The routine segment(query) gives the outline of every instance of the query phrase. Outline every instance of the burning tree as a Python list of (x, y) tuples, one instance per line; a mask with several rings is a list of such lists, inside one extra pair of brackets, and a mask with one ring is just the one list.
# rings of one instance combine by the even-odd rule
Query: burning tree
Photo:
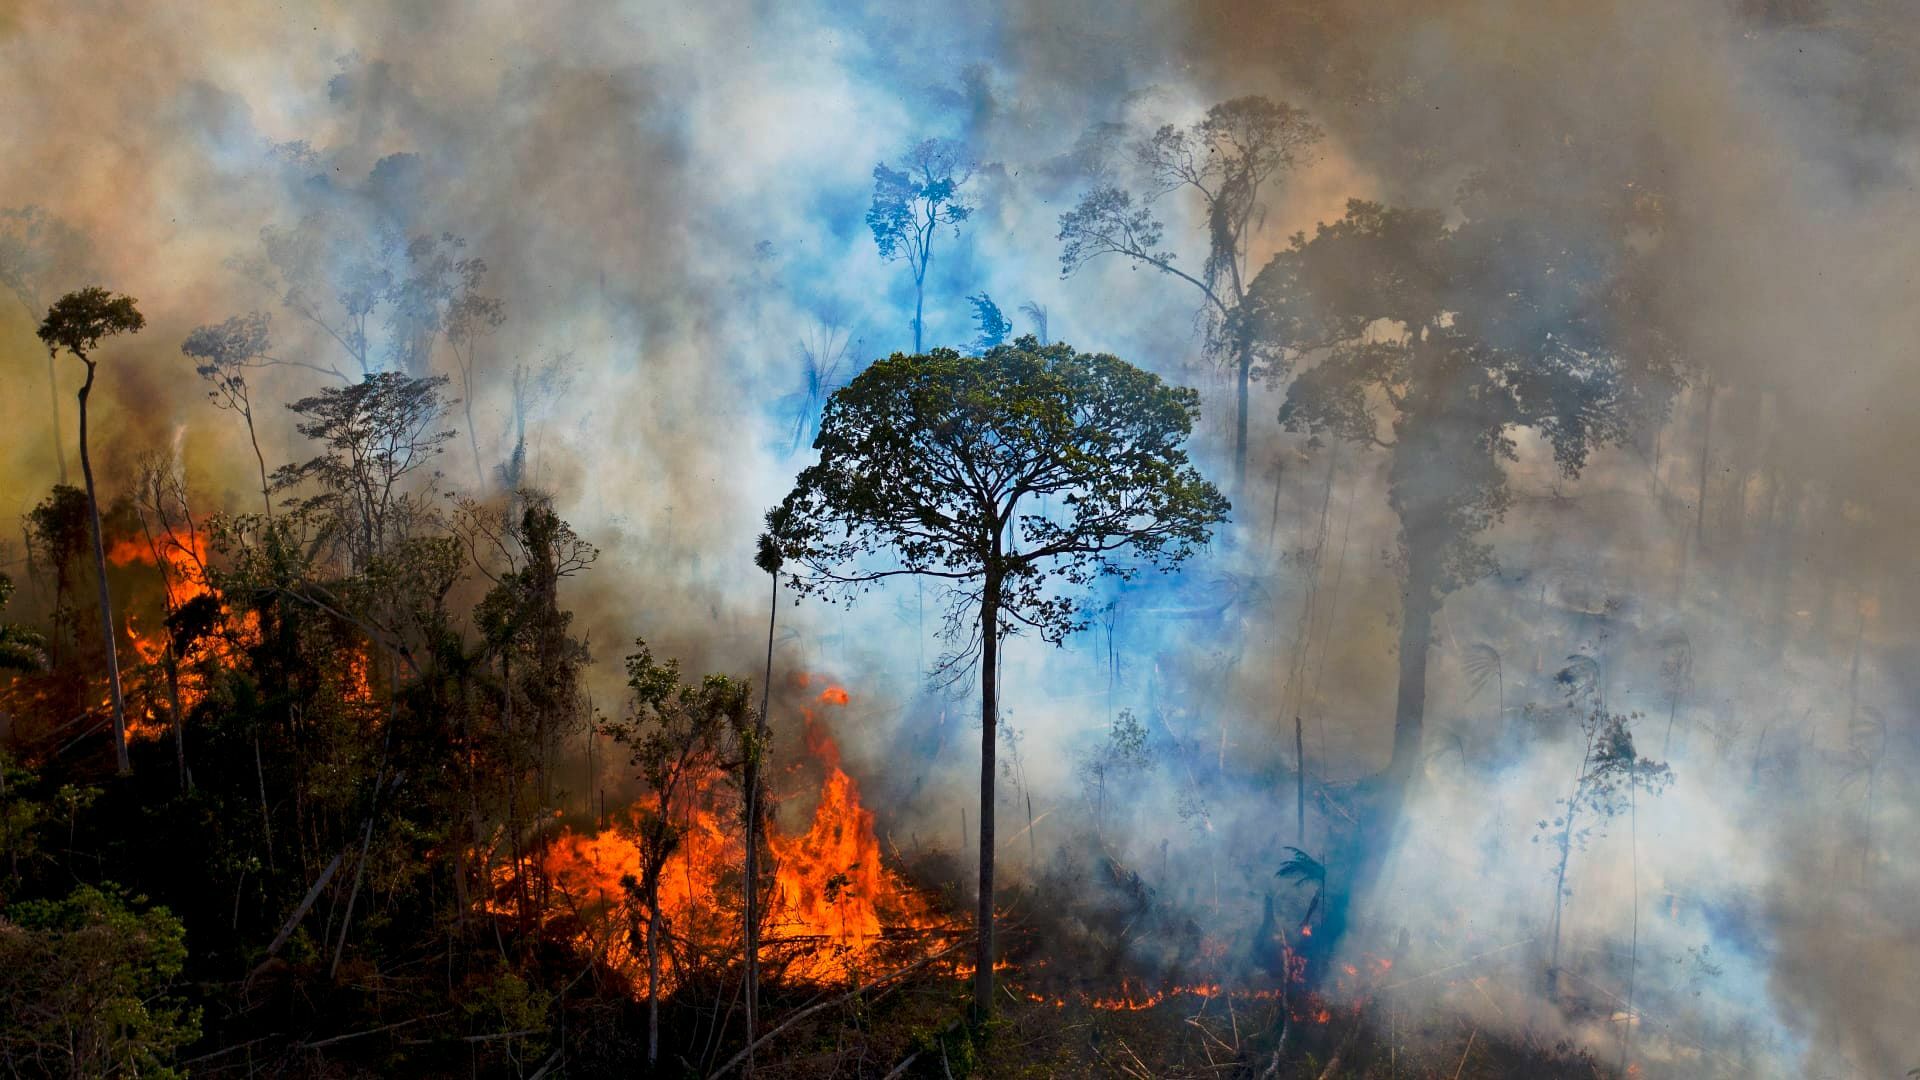
[(646, 920), (635, 936), (643, 938), (647, 960), (648, 1064), (657, 1062), (659, 1043), (659, 1003), (661, 947), (669, 929), (661, 897), (662, 874), (684, 831), (675, 818), (701, 779), (721, 767), (724, 748), (754, 725), (747, 684), (712, 674), (697, 685), (682, 684), (677, 661), (657, 662), (643, 640), (627, 660), (628, 682), (636, 698), (632, 718), (608, 725), (609, 734), (632, 747), (632, 760), (652, 800), (638, 809), (636, 829), (639, 868), (620, 882)]
[(109, 683), (117, 769), (123, 774), (131, 771), (126, 738), (125, 710), (115, 643), (116, 639), (97, 495), (88, 442), (88, 404), (98, 367), (93, 355), (102, 340), (116, 335), (138, 333), (146, 324), (132, 297), (114, 294), (95, 285), (64, 295), (50, 307), (37, 333), (52, 357), (64, 349), (84, 364), (87, 378), (78, 393), (80, 454), (88, 506)]
[(981, 1015), (992, 1012), (995, 767), (999, 639), (1025, 626), (1056, 645), (1087, 624), (1080, 603), (1062, 587), (1087, 585), (1103, 574), (1131, 578), (1145, 565), (1171, 571), (1204, 542), (1230, 509), (1228, 501), (1190, 465), (1183, 445), (1198, 414), (1198, 395), (1110, 355), (1081, 353), (1064, 344), (1043, 346), (1030, 336), (974, 359), (947, 349), (880, 360), (831, 397), (815, 445), (821, 460), (801, 473), (792, 492), (769, 516), (769, 527), (797, 590), (845, 598), (895, 576), (934, 578), (950, 587), (945, 635), (964, 646), (942, 662), (956, 673), (977, 660), (981, 683), (982, 733), (978, 931), (974, 1000)]

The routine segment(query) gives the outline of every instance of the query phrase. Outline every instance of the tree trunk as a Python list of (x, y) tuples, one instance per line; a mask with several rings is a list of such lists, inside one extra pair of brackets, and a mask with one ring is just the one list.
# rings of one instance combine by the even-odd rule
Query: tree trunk
[(925, 271), (924, 266), (916, 279), (916, 308), (913, 322), (914, 342), (914, 352), (917, 356), (922, 353), (924, 294), (924, 277)]
[(1440, 604), (1433, 591), (1434, 572), (1426, 564), (1430, 561), (1416, 552), (1410, 560), (1407, 586), (1404, 594), (1399, 646), (1399, 672), (1392, 757), (1388, 772), (1390, 788), (1403, 797), (1416, 778), (1421, 760), (1425, 693), (1433, 614)]
[(123, 775), (131, 772), (126, 736), (124, 704), (116, 646), (116, 638), (107, 576), (102, 529), (88, 444), (88, 401), (95, 374), (94, 362), (82, 358), (87, 367), (87, 379), (78, 393), (80, 454), (89, 510), (107, 669), (108, 674), (117, 770)]
[[(63, 485), (67, 483), (68, 477), (64, 448), (64, 436), (62, 430), (55, 355), (50, 351), (47, 359), (50, 400), (50, 416), (52, 421), (58, 471), (58, 482)], [(36, 317), (44, 313), (35, 310), (31, 313)]]
[(759, 917), (758, 898), (758, 853), (761, 807), (761, 765), (769, 734), (770, 687), (779, 591), (778, 572), (770, 573), (772, 584), (763, 696), (754, 743), (745, 759), (744, 784), (746, 795), (744, 876), (744, 989), (747, 1054), (742, 1074), (750, 1076), (754, 1068), (752, 1049), (756, 1037), (758, 972)]
[(258, 466), (264, 510), (268, 521), (272, 520), (273, 515), (271, 499), (271, 488), (262, 452), (259, 446), (249, 403), (243, 415), (248, 428), (250, 441)]
[(997, 711), (998, 619), (1001, 581), (994, 570), (987, 571), (981, 610), (982, 649), (981, 654), (982, 749), (980, 783), (979, 866), (977, 922), (978, 936), (973, 1007), (977, 1016), (984, 1019), (993, 1013), (995, 805), (995, 770)]
[(650, 899), (647, 941), (648, 971), (648, 1063), (650, 1067), (657, 1065), (659, 1053), (659, 995), (658, 990), (660, 975), (659, 940), (663, 922), (660, 915), (659, 902), (657, 896), (658, 886), (657, 881), (650, 891), (654, 894)]
[(1371, 799), (1363, 803), (1342, 860), (1352, 871), (1343, 877), (1330, 870), (1323, 895), (1321, 928), (1302, 949), (1309, 963), (1308, 982), (1313, 984), (1325, 971), (1349, 925), (1353, 899), (1370, 897), (1380, 876), (1401, 815), (1420, 776), (1423, 759), (1424, 703), (1432, 618), (1439, 604), (1434, 588), (1437, 569), (1429, 555), (1417, 550), (1410, 552), (1407, 584), (1404, 592), (1399, 651), (1399, 673), (1392, 758)]
[(1246, 488), (1246, 478), (1248, 451), (1250, 395), (1250, 381), (1252, 357), (1248, 346), (1243, 342), (1238, 348), (1236, 368), (1237, 380), (1237, 408), (1234, 450), (1234, 498), (1245, 501), (1249, 498)]
[(1705, 399), (1703, 413), (1702, 438), (1698, 471), (1696, 517), (1691, 547), (1683, 547), (1683, 555), (1675, 595), (1676, 602), (1684, 595), (1689, 568), (1693, 553), (1704, 555), (1705, 524), (1711, 451), (1711, 439), (1715, 389), (1710, 371), (1704, 381)]

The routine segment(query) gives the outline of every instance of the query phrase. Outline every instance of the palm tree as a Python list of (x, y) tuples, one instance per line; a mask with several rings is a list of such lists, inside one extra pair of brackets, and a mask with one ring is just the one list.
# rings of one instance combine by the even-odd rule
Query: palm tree
[(92, 354), (103, 339), (120, 334), (138, 333), (146, 324), (132, 297), (114, 294), (96, 285), (63, 295), (50, 307), (37, 335), (47, 345), (51, 359), (63, 348), (84, 364), (87, 378), (78, 393), (80, 455), (88, 502), (106, 660), (108, 670), (117, 768), (123, 775), (131, 771), (126, 739), (125, 715), (96, 486), (89, 453), (88, 404), (98, 367)]

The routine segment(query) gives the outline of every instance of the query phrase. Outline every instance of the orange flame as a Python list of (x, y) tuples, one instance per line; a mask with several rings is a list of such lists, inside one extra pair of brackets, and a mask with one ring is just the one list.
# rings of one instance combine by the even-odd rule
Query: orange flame
[[(805, 745), (826, 773), (808, 829), (785, 835), (776, 826), (766, 840), (772, 852), (774, 885), (763, 925), (767, 954), (787, 957), (787, 976), (822, 983), (853, 978), (892, 927), (932, 928), (937, 922), (927, 902), (883, 865), (872, 812), (862, 804), (857, 782), (842, 768), (838, 747), (811, 709), (803, 709)], [(722, 776), (703, 777), (689, 797), (669, 809), (684, 832), (661, 873), (660, 902), (671, 935), (713, 952), (737, 947), (741, 929), (736, 914), (744, 847), (733, 806), (721, 804)], [(642, 920), (627, 901), (621, 879), (639, 876), (642, 864), (637, 827), (643, 815), (659, 812), (658, 799), (646, 798), (629, 807), (623, 820), (588, 836), (566, 829), (550, 846), (540, 866), (565, 901), (546, 918), (560, 918), (572, 908), (601, 912), (601, 928), (580, 931), (576, 943), (645, 987), (645, 957), (619, 916)], [(815, 698), (815, 706), (845, 706), (852, 699), (842, 687), (829, 686)], [(678, 980), (672, 970), (663, 969), (660, 990), (669, 993)], [(510, 880), (511, 867), (495, 870), (496, 884)]]

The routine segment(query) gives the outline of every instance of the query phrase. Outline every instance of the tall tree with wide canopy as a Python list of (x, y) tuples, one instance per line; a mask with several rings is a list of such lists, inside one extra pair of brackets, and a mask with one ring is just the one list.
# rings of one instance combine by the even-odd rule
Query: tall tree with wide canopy
[(117, 769), (124, 774), (132, 771), (126, 740), (125, 712), (116, 646), (116, 639), (95, 481), (89, 450), (88, 403), (97, 372), (96, 349), (105, 338), (139, 332), (146, 324), (132, 297), (114, 294), (99, 286), (90, 286), (62, 296), (49, 309), (37, 332), (52, 357), (64, 349), (84, 364), (87, 378), (78, 392), (80, 456), (88, 504), (108, 676)]
[[(1302, 349), (1311, 356), (1290, 386), (1279, 420), (1290, 430), (1328, 434), (1389, 453), (1389, 501), (1399, 521), (1404, 580), (1393, 750), (1378, 808), (1389, 822), (1417, 776), (1420, 761), (1431, 624), (1446, 596), (1489, 573), (1495, 560), (1479, 534), (1501, 519), (1510, 501), (1506, 466), (1519, 459), (1519, 433), (1530, 430), (1548, 445), (1562, 474), (1574, 477), (1596, 448), (1625, 441), (1644, 425), (1663, 420), (1678, 378), (1674, 352), (1649, 312), (1645, 250), (1657, 250), (1656, 207), (1638, 199), (1563, 207), (1556, 213), (1524, 206), (1482, 180), (1464, 191), (1462, 223), (1450, 228), (1440, 213), (1351, 201), (1343, 218), (1295, 240), (1264, 269), (1251, 289), (1243, 331), (1267, 349)], [(1363, 857), (1358, 885), (1371, 875)]]
[(949, 585), (948, 635), (963, 646), (949, 664), (979, 663), (982, 718), (978, 924), (974, 1004), (979, 1015), (992, 1011), (995, 768), (1000, 640), (1024, 627), (1057, 644), (1087, 623), (1074, 592), (1106, 574), (1128, 579), (1146, 567), (1171, 571), (1206, 541), (1230, 508), (1226, 499), (1191, 466), (1184, 446), (1198, 413), (1198, 395), (1110, 355), (1081, 353), (1064, 344), (1042, 345), (1030, 335), (974, 358), (946, 349), (880, 360), (831, 397), (814, 447), (821, 455), (769, 517), (769, 528), (796, 589), (846, 598), (893, 577), (933, 578)]
[[(1235, 317), (1247, 298), (1249, 242), (1265, 216), (1262, 188), (1299, 165), (1323, 134), (1303, 110), (1259, 96), (1245, 96), (1214, 105), (1203, 118), (1187, 127), (1165, 125), (1133, 148), (1145, 189), (1138, 194), (1109, 181), (1087, 192), (1073, 209), (1061, 215), (1058, 237), (1063, 278), (1103, 255), (1115, 255), (1155, 269), (1195, 287), (1202, 296), (1208, 351), (1225, 357), (1236, 378), (1237, 400), (1234, 446), (1234, 491), (1244, 499), (1251, 381), (1260, 370), (1261, 357)], [(1207, 258), (1197, 274), (1177, 266), (1175, 253), (1162, 247), (1165, 225), (1155, 216), (1154, 203), (1165, 195), (1185, 192), (1197, 197), (1207, 236)]]

